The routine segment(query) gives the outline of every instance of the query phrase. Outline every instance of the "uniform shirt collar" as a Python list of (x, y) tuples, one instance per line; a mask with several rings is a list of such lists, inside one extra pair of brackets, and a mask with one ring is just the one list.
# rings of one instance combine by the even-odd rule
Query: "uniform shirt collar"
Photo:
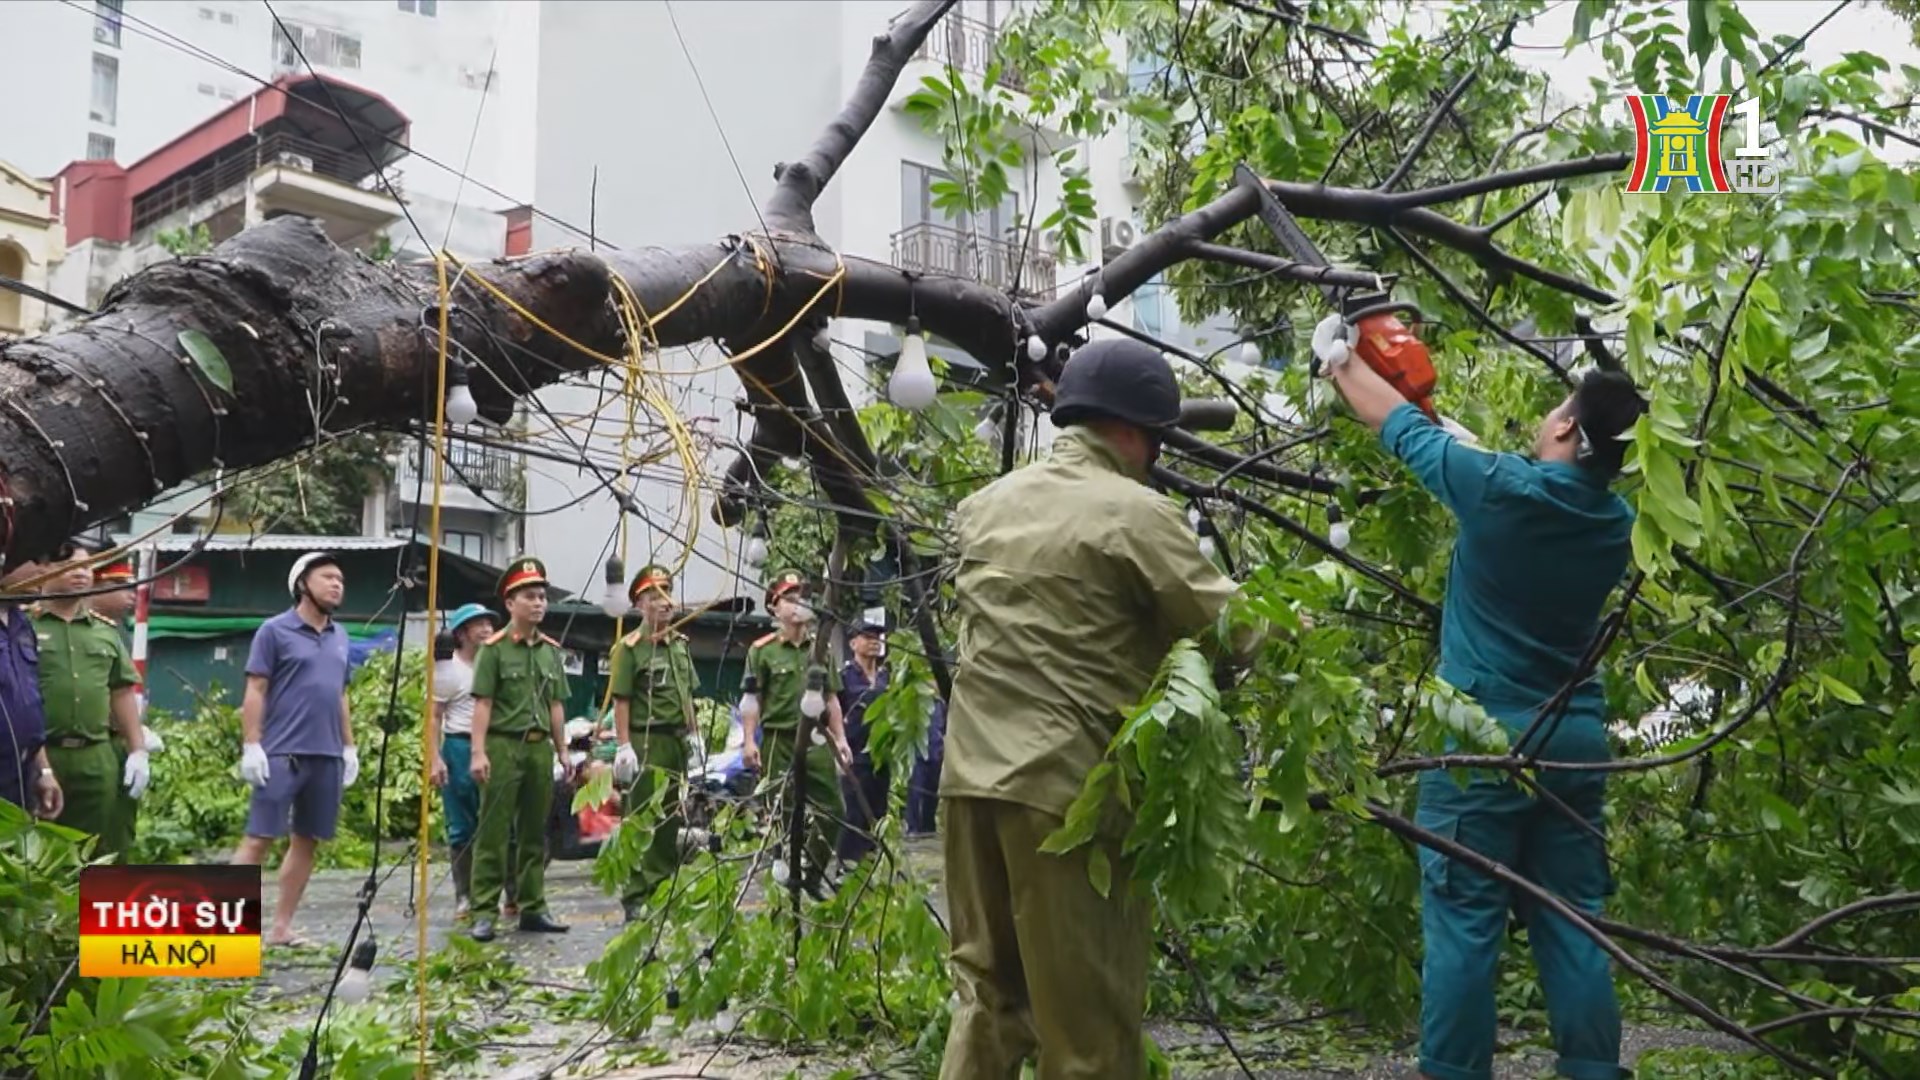
[(1051, 457), (1064, 464), (1086, 464), (1138, 480), (1144, 480), (1144, 474), (1135, 472), (1116, 450), (1094, 431), (1084, 426), (1074, 425), (1061, 431), (1052, 443)]

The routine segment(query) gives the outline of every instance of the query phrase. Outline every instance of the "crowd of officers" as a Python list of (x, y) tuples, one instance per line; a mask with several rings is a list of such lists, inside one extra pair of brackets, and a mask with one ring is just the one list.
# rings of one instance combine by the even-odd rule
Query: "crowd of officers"
[[(1154, 912), (1121, 845), (1127, 815), (1109, 815), (1090, 843), (1062, 855), (1041, 851), (1175, 640), (1195, 636), (1227, 667), (1255, 662), (1269, 628), (1258, 618), (1224, 618), (1236, 593), (1170, 499), (1150, 487), (1163, 438), (1181, 415), (1179, 385), (1159, 352), (1128, 341), (1096, 341), (1073, 354), (1055, 388), (1053, 418), (1062, 430), (1048, 457), (1007, 475), (965, 500), (956, 511), (958, 644), (939, 792), (956, 1004), (941, 1075), (946, 1080), (1014, 1080), (1031, 1060), (1041, 1080), (1139, 1080), (1148, 1074), (1142, 1026)], [(1337, 349), (1320, 356), (1351, 411), (1459, 521), (1443, 611), (1440, 675), (1551, 761), (1605, 760), (1604, 700), (1581, 660), (1629, 557), (1632, 511), (1609, 488), (1644, 402), (1623, 374), (1593, 372), (1541, 421), (1532, 454), (1491, 453), (1406, 401), (1380, 376)], [(559, 643), (543, 632), (548, 579), (540, 559), (520, 557), (498, 582), (505, 620), (474, 604), (450, 616), (456, 654), (436, 672), (431, 778), (443, 791), (459, 903), (475, 939), (490, 940), (503, 913), (525, 932), (564, 932), (545, 902), (543, 837), (554, 786), (567, 772), (566, 677)], [(12, 718), (18, 776), (0, 776), (0, 795), (98, 835), (110, 850), (123, 850), (149, 770), (114, 592), (98, 592), (89, 606), (57, 594), (28, 613), (0, 606), (0, 709), (45, 716), (45, 736), (25, 751)], [(1556, 914), (1534, 908), (1497, 881), (1424, 848), (1420, 854), (1424, 960), (1420, 1075), (1434, 1080), (1487, 1080), (1494, 1050), (1494, 971), (1512, 910), (1525, 922), (1546, 995), (1561, 1075), (1583, 1080), (1619, 1078), (1619, 1014), (1605, 954)], [(885, 684), (877, 626), (857, 626), (847, 667), (817, 667), (808, 578), (790, 570), (774, 576), (765, 598), (776, 629), (750, 648), (740, 712), (743, 762), (779, 787), (772, 822), (788, 822), (796, 798), (806, 831), (801, 884), (818, 896), (834, 854), (832, 823), (883, 813), (889, 785), (868, 756), (856, 714)], [(286, 940), (315, 839), (331, 837), (341, 790), (358, 770), (346, 715), (344, 638), (328, 616), (341, 595), (338, 565), (319, 552), (298, 563), (288, 583), (296, 608), (263, 627), (250, 660), (242, 770), (256, 790), (242, 862), (293, 826), (294, 842), (271, 938)], [(675, 617), (672, 573), (651, 564), (629, 586), (641, 625), (615, 643), (610, 660), (617, 779), (630, 813), (659, 799), (666, 812), (621, 897), (631, 920), (680, 865), (680, 811), (687, 774), (705, 746), (693, 705), (699, 681)], [(1420, 778), (1419, 823), (1516, 868), (1584, 912), (1599, 912), (1607, 890), (1603, 772), (1547, 773), (1553, 807), (1503, 774), (1464, 782), (1438, 770)], [(1549, 726), (1532, 721), (1567, 684), (1578, 687)], [(96, 577), (76, 568), (55, 591), (94, 588)], [(1096, 857), (1108, 864), (1110, 886), (1097, 889), (1089, 872)], [(873, 840), (861, 835), (837, 853), (857, 859)]]

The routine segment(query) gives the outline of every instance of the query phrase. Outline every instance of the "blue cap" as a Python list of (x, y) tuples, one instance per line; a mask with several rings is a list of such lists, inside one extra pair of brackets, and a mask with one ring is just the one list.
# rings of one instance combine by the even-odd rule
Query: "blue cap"
[(448, 616), (446, 627), (449, 633), (457, 632), (464, 624), (478, 617), (492, 617), (493, 613), (483, 605), (476, 603), (468, 603), (457, 609)]

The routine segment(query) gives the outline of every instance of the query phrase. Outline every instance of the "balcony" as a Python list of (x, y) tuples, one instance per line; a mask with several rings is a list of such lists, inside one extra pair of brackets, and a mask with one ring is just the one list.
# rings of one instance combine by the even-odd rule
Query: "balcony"
[[(443, 501), (450, 505), (470, 509), (503, 512), (498, 504), (516, 508), (520, 507), (518, 465), (513, 454), (492, 447), (449, 439), (446, 460), (441, 471)], [(394, 491), (404, 501), (411, 501), (420, 484), (422, 474), (421, 453), (433, 458), (432, 450), (416, 444), (401, 459), (394, 483)], [(431, 473), (426, 473), (427, 489), (422, 492), (424, 498), (430, 498)], [(472, 488), (479, 488), (484, 497), (474, 495)]]
[[(931, 61), (944, 67), (950, 65), (956, 69), (977, 76), (984, 76), (990, 62), (995, 58), (1000, 32), (994, 25), (950, 13), (930, 33), (912, 59)], [(1024, 90), (1024, 81), (1018, 72), (1003, 64), (998, 83), (1012, 90)]]
[[(134, 202), (132, 223), (135, 230), (170, 224), (190, 225), (205, 221), (213, 228), (215, 243), (249, 225), (287, 212), (317, 218), (337, 244), (354, 247), (403, 217), (403, 207), (386, 190), (362, 151), (345, 151), (283, 132), (270, 132), (223, 153), (139, 195)], [(185, 212), (183, 220), (168, 220)]]
[(908, 227), (892, 237), (892, 263), (897, 267), (925, 274), (974, 279), (997, 290), (1014, 290), (1017, 281), (1019, 295), (1050, 295), (1056, 284), (1056, 261), (1050, 254), (1030, 248), (1023, 253), (1019, 245), (933, 223), (921, 223)]

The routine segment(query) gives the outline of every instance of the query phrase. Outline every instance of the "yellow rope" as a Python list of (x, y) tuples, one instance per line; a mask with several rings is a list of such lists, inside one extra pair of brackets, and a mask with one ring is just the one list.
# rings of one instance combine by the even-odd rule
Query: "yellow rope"
[[(427, 1003), (428, 915), (429, 903), (429, 850), (432, 788), (430, 766), (437, 749), (429, 744), (432, 731), (434, 661), (430, 638), (426, 654), (422, 700), (422, 754), (416, 890), (417, 901), (416, 981), (418, 1012), (418, 1077), (428, 1076), (429, 1025)], [(430, 541), (428, 557), (427, 634), (433, 634), (437, 619), (442, 500), (447, 438), (445, 408), (448, 361), (450, 299), (446, 269), (447, 259), (444, 255), (435, 261), (438, 290), (438, 314), (437, 379), (435, 408), (434, 469), (430, 518)]]

